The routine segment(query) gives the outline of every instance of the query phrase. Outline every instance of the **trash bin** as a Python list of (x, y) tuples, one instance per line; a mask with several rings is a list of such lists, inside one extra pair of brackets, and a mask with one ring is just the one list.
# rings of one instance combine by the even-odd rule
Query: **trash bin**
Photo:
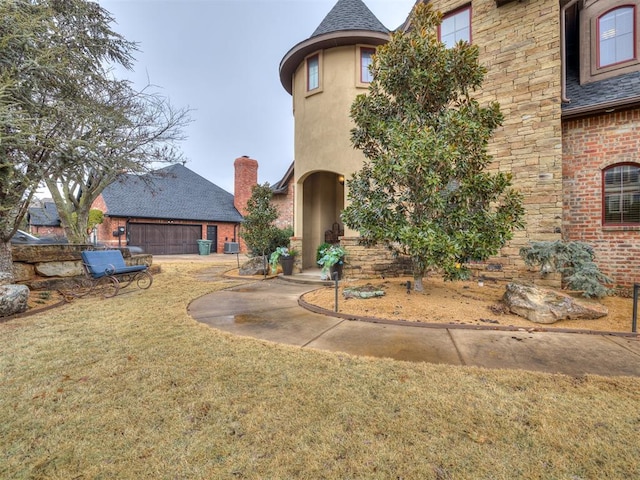
[(199, 252), (200, 255), (209, 255), (212, 242), (212, 240), (211, 240), (199, 239), (201, 240), (197, 240)]

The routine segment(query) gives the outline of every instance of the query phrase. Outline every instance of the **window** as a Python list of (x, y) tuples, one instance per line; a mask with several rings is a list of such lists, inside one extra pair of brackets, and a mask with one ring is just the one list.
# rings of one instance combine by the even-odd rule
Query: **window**
[(603, 67), (635, 59), (635, 30), (634, 26), (635, 10), (634, 6), (624, 6), (610, 11), (599, 17), (597, 22), (598, 30), (598, 66)]
[(371, 48), (360, 48), (360, 83), (369, 83), (373, 80), (373, 76), (369, 70), (369, 66), (372, 62), (372, 57), (375, 52), (375, 50)]
[(640, 166), (633, 164), (626, 164), (622, 165), (616, 165), (603, 170), (603, 223), (608, 225), (623, 224), (640, 224)]
[(440, 41), (445, 44), (448, 48), (452, 48), (458, 42), (462, 40), (471, 43), (471, 7), (469, 6), (449, 14), (445, 15), (439, 28), (439, 33)]
[(637, 55), (640, 50), (640, 37), (638, 33), (638, 26), (640, 22), (640, 0), (600, 0), (589, 2), (585, 2), (584, 7), (580, 12), (579, 30), (580, 60), (580, 84), (598, 81), (633, 72), (640, 71), (640, 60)]
[(307, 61), (307, 91), (311, 91), (319, 88), (319, 58), (318, 54), (308, 58)]

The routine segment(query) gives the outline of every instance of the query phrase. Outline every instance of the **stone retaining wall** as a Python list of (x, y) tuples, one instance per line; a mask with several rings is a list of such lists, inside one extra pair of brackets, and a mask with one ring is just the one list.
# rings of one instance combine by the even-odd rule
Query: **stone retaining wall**
[[(81, 252), (93, 246), (89, 245), (53, 244), (51, 245), (13, 245), (12, 249), (15, 283), (27, 285), (31, 290), (54, 290), (63, 288), (78, 277), (84, 277), (84, 271), (82, 265)], [(124, 247), (119, 249), (122, 253), (126, 265), (152, 265), (152, 255), (148, 254), (131, 255), (128, 248)]]
[[(405, 256), (396, 256), (389, 248), (378, 245), (370, 247), (359, 244), (359, 237), (342, 237), (341, 244), (347, 252), (344, 273), (346, 278), (359, 279), (384, 278), (403, 276), (412, 276), (411, 260)], [(466, 265), (471, 269), (474, 278), (482, 277), (487, 280), (516, 281), (551, 287), (561, 287), (561, 276), (556, 273), (542, 275), (537, 268), (529, 268), (523, 267), (519, 269), (510, 268), (509, 263), (500, 263), (500, 259), (492, 259), (487, 262), (479, 262)]]

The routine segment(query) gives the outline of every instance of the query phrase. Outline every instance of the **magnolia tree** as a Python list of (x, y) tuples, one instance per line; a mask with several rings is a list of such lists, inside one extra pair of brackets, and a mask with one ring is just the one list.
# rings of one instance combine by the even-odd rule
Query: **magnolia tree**
[(267, 264), (266, 256), (271, 253), (270, 249), (272, 244), (272, 240), (277, 234), (278, 229), (275, 225), (275, 221), (278, 217), (278, 210), (271, 202), (273, 192), (268, 183), (261, 185), (254, 185), (252, 189), (252, 194), (247, 202), (246, 213), (242, 226), (241, 235), (250, 251), (253, 255), (262, 257), (264, 270), (266, 276)]
[(409, 31), (394, 33), (388, 43), (378, 48), (370, 68), (373, 76), (368, 93), (357, 96), (351, 108), (351, 117), (356, 125), (351, 134), (352, 145), (363, 152), (365, 159), (363, 166), (348, 182), (348, 205), (341, 218), (351, 228), (359, 231), (362, 241), (368, 244), (382, 243), (411, 258), (415, 289), (423, 291), (422, 279), (428, 270), (437, 269), (449, 280), (466, 278), (470, 274), (464, 263), (470, 260), (484, 260), (497, 253), (513, 235), (514, 229), (522, 227), (524, 210), (521, 195), (511, 187), (511, 177), (508, 173), (486, 171), (492, 159), (487, 152), (488, 141), (503, 119), (497, 103), (481, 106), (470, 94), (482, 84), (486, 70), (478, 63), (478, 48), (462, 41), (450, 49), (438, 40), (437, 31), (442, 16), (427, 4), (419, 4), (414, 8)]

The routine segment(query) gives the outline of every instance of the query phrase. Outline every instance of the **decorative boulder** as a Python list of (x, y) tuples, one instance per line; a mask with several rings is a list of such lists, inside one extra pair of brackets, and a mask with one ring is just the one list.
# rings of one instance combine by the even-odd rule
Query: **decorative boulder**
[(39, 263), (35, 265), (35, 269), (38, 274), (45, 277), (70, 277), (83, 275), (82, 262), (64, 261), (60, 262), (53, 262)]
[(9, 284), (0, 286), (0, 317), (4, 317), (23, 312), (27, 310), (27, 304), (29, 293), (29, 289), (24, 285)]
[(244, 275), (248, 276), (257, 275), (265, 275), (265, 267), (268, 275), (270, 268), (267, 258), (266, 261), (263, 256), (258, 256), (250, 259), (240, 267), (239, 271), (239, 275)]
[(536, 323), (549, 324), (565, 319), (595, 319), (608, 315), (607, 307), (596, 303), (574, 298), (569, 295), (549, 289), (512, 283), (506, 285), (506, 291), (502, 300), (510, 312)]
[(357, 287), (345, 288), (343, 291), (343, 295), (346, 299), (353, 298), (360, 298), (365, 299), (379, 297), (386, 295), (382, 289), (369, 284), (363, 286)]

